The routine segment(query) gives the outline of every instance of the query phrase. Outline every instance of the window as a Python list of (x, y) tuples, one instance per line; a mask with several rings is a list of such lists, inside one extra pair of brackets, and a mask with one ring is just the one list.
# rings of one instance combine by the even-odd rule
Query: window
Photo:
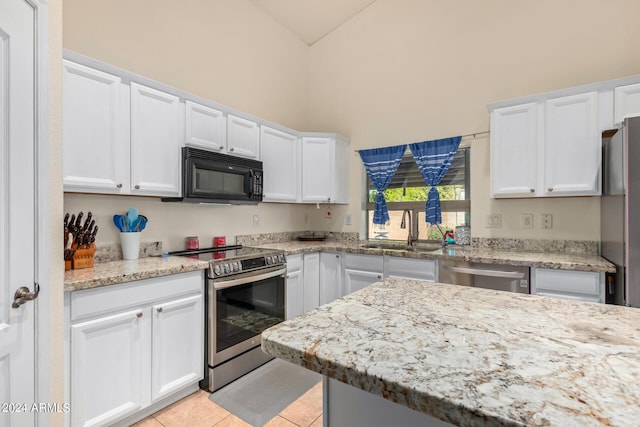
[[(428, 192), (430, 187), (425, 184), (411, 153), (407, 148), (397, 172), (385, 193), (390, 219), (389, 223), (384, 225), (373, 224), (373, 211), (376, 191), (367, 175), (367, 187), (368, 193), (367, 214), (368, 222), (367, 233), (368, 239), (407, 240), (409, 225), (413, 231), (412, 235), (417, 236), (421, 240), (441, 240), (443, 231), (447, 229), (455, 230), (456, 225), (470, 225), (469, 147), (459, 148), (449, 169), (437, 188), (440, 195), (442, 214), (442, 225), (438, 226), (427, 224), (425, 220), (425, 206)], [(405, 210), (409, 210), (411, 214), (411, 224), (407, 224), (405, 229), (401, 228), (402, 217)]]

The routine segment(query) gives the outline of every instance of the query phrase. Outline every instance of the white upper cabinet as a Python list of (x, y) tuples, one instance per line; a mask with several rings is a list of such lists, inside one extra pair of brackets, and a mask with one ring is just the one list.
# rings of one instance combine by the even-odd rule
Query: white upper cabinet
[(302, 148), (301, 177), (302, 184), (300, 201), (305, 202), (348, 203), (348, 140), (336, 134), (324, 134), (325, 136), (306, 134), (302, 138)]
[(223, 112), (188, 100), (185, 103), (185, 145), (217, 152), (226, 152), (226, 137), (225, 133), (226, 125), (225, 117)]
[(601, 128), (602, 119), (599, 115), (599, 95), (597, 90), (565, 96), (546, 96), (532, 102), (522, 102), (514, 101), (491, 109), (491, 196), (496, 198), (521, 197), (583, 196), (600, 195)]
[(261, 159), (263, 163), (264, 176), (263, 181), (263, 193), (264, 197), (263, 201), (282, 202), (296, 202), (298, 196), (299, 168), (299, 145), (298, 136), (287, 133), (262, 125), (261, 128), (260, 141)]
[(180, 121), (181, 105), (178, 97), (161, 91), (132, 82), (131, 87), (131, 166), (132, 194), (163, 196), (178, 196), (180, 192), (180, 175), (181, 171), (180, 146)]
[(119, 77), (72, 62), (63, 60), (63, 182), (65, 191), (120, 193), (129, 193), (129, 146), (128, 131), (125, 127), (124, 116), (128, 114), (128, 89), (122, 85)]
[(544, 195), (551, 196), (598, 195), (600, 191), (601, 133), (598, 128), (598, 92), (593, 92), (546, 100), (545, 105), (544, 168)]
[(259, 127), (256, 122), (229, 114), (227, 117), (227, 150), (229, 154), (236, 156), (254, 159), (259, 159), (260, 149), (260, 136)]
[(491, 163), (491, 196), (496, 197), (529, 197), (535, 193), (536, 189), (537, 169), (538, 109), (538, 103), (529, 103), (521, 105), (495, 109), (491, 114), (491, 139), (490, 143)]
[(621, 123), (626, 117), (640, 116), (640, 83), (634, 84), (622, 86), (615, 88), (614, 93), (615, 104), (614, 105), (614, 122), (617, 124)]

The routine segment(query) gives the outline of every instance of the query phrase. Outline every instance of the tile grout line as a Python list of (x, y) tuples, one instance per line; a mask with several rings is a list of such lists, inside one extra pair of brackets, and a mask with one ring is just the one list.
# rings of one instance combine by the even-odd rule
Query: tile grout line
[(323, 414), (322, 411), (319, 416), (311, 422), (312, 423), (308, 425), (310, 426), (313, 425), (318, 419), (322, 418)]

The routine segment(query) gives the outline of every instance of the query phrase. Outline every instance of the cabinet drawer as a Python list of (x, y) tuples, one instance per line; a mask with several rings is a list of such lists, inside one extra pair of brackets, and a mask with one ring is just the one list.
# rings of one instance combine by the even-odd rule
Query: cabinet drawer
[(399, 257), (385, 256), (385, 277), (394, 277), (435, 281), (436, 277), (436, 260), (418, 259), (414, 259)]
[(291, 255), (287, 256), (287, 271), (290, 272), (301, 270), (303, 265), (303, 257), (300, 253), (295, 255)]
[(347, 254), (345, 256), (345, 268), (354, 270), (383, 273), (383, 256), (371, 255)]
[(70, 297), (71, 307), (71, 322), (84, 318), (98, 315), (115, 310), (122, 310), (143, 304), (147, 304), (177, 296), (202, 293), (204, 285), (204, 272), (200, 270), (191, 272), (148, 279), (121, 284), (72, 292)]
[(541, 269), (534, 269), (533, 285), (536, 294), (544, 294), (548, 295), (555, 294), (581, 295), (594, 297), (599, 300), (600, 292), (600, 273), (564, 270), (559, 270)]

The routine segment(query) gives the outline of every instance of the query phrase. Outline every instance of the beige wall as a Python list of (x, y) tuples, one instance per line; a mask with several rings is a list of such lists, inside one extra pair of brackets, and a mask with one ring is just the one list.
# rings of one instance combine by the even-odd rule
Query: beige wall
[(64, 48), (72, 50), (251, 114), (297, 129), (306, 125), (308, 92), (308, 46), (248, 0), (134, 0), (112, 0), (106, 1), (64, 0)]
[[(64, 47), (206, 98), (300, 131), (306, 127), (308, 96), (308, 46), (248, 0), (173, 1), (165, 0), (116, 0), (104, 2), (80, 0), (64, 0)], [(93, 211), (100, 228), (97, 240), (98, 245), (120, 241), (111, 220), (114, 213), (123, 213), (130, 207), (136, 207), (149, 218), (150, 222), (142, 237), (143, 241), (162, 241), (167, 250), (183, 249), (185, 236), (198, 235), (202, 246), (210, 245), (212, 236), (222, 234), (230, 241), (238, 234), (306, 230), (316, 226), (312, 222), (317, 216), (314, 207), (265, 203), (255, 207), (216, 207), (187, 204), (168, 204), (152, 198), (69, 195), (65, 197), (65, 212)], [(253, 226), (253, 215), (259, 215), (259, 226)], [(309, 219), (307, 224), (303, 219), (306, 212)]]
[[(378, 0), (362, 13), (311, 47), (310, 64), (310, 127), (331, 129), (351, 137), (352, 149), (393, 145), (489, 130), (487, 103), (640, 73), (640, 56), (636, 54), (640, 31), (636, 21), (640, 13), (640, 2), (633, 0), (601, 1), (597, 0), (533, 1), (490, 0), (470, 1)], [(574, 198), (534, 200), (490, 200), (489, 195), (488, 140), (472, 141), (472, 236), (477, 237), (517, 237), (530, 238), (599, 239), (599, 198)], [(358, 220), (360, 207), (361, 167), (359, 157), (351, 156), (351, 204), (347, 210)], [(503, 213), (503, 229), (490, 229), (483, 227), (488, 213)], [(520, 213), (535, 213), (533, 231), (517, 227)], [(550, 230), (540, 230), (539, 213), (552, 213), (555, 227)], [(360, 223), (355, 221), (346, 231), (359, 231)]]

